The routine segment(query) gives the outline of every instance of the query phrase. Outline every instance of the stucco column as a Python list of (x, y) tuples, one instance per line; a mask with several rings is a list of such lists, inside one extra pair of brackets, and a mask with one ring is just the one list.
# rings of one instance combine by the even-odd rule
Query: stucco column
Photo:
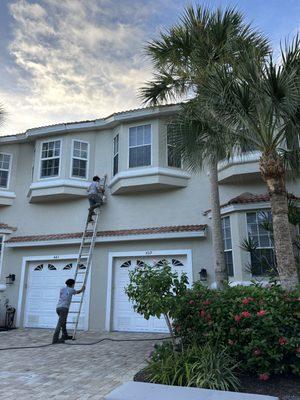
[(230, 215), (231, 228), (232, 246), (233, 255), (234, 271), (234, 281), (247, 281), (251, 280), (251, 274), (246, 270), (248, 265), (250, 261), (250, 257), (248, 253), (241, 248), (242, 241), (247, 238), (247, 229), (246, 216), (245, 212), (235, 212)]

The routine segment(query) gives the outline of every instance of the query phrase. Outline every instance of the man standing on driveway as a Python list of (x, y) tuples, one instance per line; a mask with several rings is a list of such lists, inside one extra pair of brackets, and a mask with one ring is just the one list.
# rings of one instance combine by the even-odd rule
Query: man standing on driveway
[[(52, 343), (54, 344), (58, 343), (62, 343), (66, 340), (72, 339), (72, 336), (69, 336), (67, 332), (66, 326), (69, 309), (71, 301), (73, 295), (79, 294), (85, 290), (85, 285), (79, 290), (74, 290), (75, 280), (73, 279), (69, 279), (64, 283), (67, 285), (60, 290), (60, 295), (56, 310), (59, 317), (57, 325), (54, 334)], [(62, 337), (59, 339), (60, 332), (62, 329)]]

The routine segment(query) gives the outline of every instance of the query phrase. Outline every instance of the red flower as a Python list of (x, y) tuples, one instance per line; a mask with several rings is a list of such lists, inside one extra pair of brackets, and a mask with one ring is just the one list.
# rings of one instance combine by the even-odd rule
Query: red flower
[(206, 314), (204, 310), (200, 310), (199, 314), (201, 317), (205, 317)]
[(251, 315), (248, 311), (244, 311), (240, 314), (245, 318), (247, 318), (251, 316)]
[(261, 350), (257, 348), (257, 349), (254, 350), (253, 354), (256, 356), (260, 356), (261, 354)]
[(236, 322), (239, 322), (241, 320), (241, 316), (239, 315), (235, 315), (235, 317), (234, 318)]
[(180, 330), (180, 326), (178, 324), (175, 328), (178, 333)]
[(257, 316), (261, 317), (265, 315), (266, 313), (266, 311), (262, 309), (263, 310), (258, 311), (256, 314)]
[(247, 298), (244, 298), (242, 301), (243, 304), (247, 304), (254, 299), (250, 297)]
[(270, 378), (270, 375), (268, 373), (264, 373), (259, 375), (259, 380), (266, 381)]
[(209, 300), (206, 300), (202, 303), (207, 306), (208, 305), (211, 303)]
[(190, 300), (189, 303), (191, 305), (195, 304), (194, 300)]
[(279, 340), (279, 344), (282, 345), (286, 345), (288, 342), (286, 338), (284, 337), (280, 337)]

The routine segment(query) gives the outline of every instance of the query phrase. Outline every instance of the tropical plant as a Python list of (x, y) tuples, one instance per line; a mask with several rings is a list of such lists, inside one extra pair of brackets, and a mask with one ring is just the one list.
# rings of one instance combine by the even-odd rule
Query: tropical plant
[(281, 284), (287, 288), (293, 288), (298, 283), (298, 278), (288, 217), (288, 202), (286, 186), (286, 176), (288, 171), (299, 171), (300, 161), (299, 141), (300, 105), (300, 40), (297, 36), (290, 46), (282, 50), (282, 61), (278, 66), (274, 62), (272, 56), (263, 62), (252, 52), (245, 52), (239, 66), (238, 76), (225, 66), (213, 66), (203, 88), (205, 100), (202, 105), (210, 115), (236, 135), (238, 141), (248, 148), (254, 148), (261, 152), (260, 163), (260, 173), (268, 188), (273, 218), (273, 226), (276, 257)]
[(171, 266), (165, 263), (160, 266), (156, 265), (152, 266), (144, 264), (129, 272), (130, 284), (124, 289), (129, 298), (134, 304), (133, 306), (135, 311), (144, 316), (144, 318), (148, 320), (151, 316), (159, 318), (163, 315), (173, 341), (173, 345), (175, 346), (175, 342), (172, 328), (170, 318), (174, 309), (177, 296), (182, 295), (186, 290), (188, 282), (186, 274), (184, 272), (179, 278), (177, 272), (172, 272)]
[(151, 382), (170, 385), (183, 386), (188, 386), (219, 390), (237, 390), (239, 386), (239, 381), (236, 375), (238, 364), (225, 348), (206, 344), (200, 347), (193, 345), (174, 353), (171, 347), (165, 345), (157, 346), (148, 362), (147, 375)]
[(277, 284), (269, 287), (261, 287), (260, 285), (225, 287), (222, 291), (209, 289), (196, 282), (192, 289), (178, 299), (174, 315), (174, 330), (181, 339), (184, 349), (195, 343), (200, 347), (208, 343), (212, 345), (225, 346), (233, 357), (240, 362), (239, 370), (249, 373), (258, 374), (262, 380), (273, 374), (281, 374), (292, 373), (300, 376), (300, 325), (299, 290), (287, 291)]
[[(209, 169), (211, 193), (212, 235), (213, 242), (215, 278), (218, 286), (222, 287), (227, 278), (222, 237), (217, 162), (232, 150), (224, 138), (224, 128), (220, 129), (220, 125), (214, 120), (203, 114), (198, 107), (196, 113), (194, 109), (195, 102), (200, 95), (207, 75), (213, 65), (227, 65), (234, 69), (239, 60), (242, 50), (256, 48), (257, 54), (264, 55), (268, 52), (268, 45), (266, 40), (243, 21), (243, 16), (234, 9), (228, 8), (223, 11), (219, 9), (212, 11), (201, 6), (187, 8), (181, 18), (179, 23), (160, 35), (160, 38), (149, 43), (146, 50), (154, 64), (155, 70), (154, 80), (147, 83), (141, 90), (141, 95), (144, 101), (156, 105), (170, 100), (187, 99), (192, 97), (196, 100), (187, 105), (182, 105), (179, 120), (173, 121), (171, 128), (173, 135), (177, 132), (174, 142), (186, 163), (192, 169), (200, 169), (207, 165)], [(186, 112), (191, 105), (192, 111)]]

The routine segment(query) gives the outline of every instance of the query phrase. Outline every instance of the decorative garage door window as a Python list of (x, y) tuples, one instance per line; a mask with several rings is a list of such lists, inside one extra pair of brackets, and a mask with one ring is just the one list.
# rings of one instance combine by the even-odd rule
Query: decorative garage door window
[(172, 265), (175, 266), (184, 266), (184, 264), (180, 261), (176, 259), (172, 259)]
[(163, 259), (159, 261), (158, 261), (155, 266), (159, 267), (163, 266), (170, 263), (169, 262), (167, 259)]
[(71, 270), (73, 265), (72, 264), (72, 263), (68, 264), (62, 269), (65, 270)]
[(131, 260), (127, 260), (129, 261), (125, 261), (120, 267), (121, 268), (129, 268), (131, 265)]
[(41, 264), (39, 265), (33, 269), (36, 271), (40, 271), (43, 270), (43, 264)]
[(51, 270), (57, 270), (57, 268), (52, 264), (48, 264), (48, 269)]
[(136, 263), (138, 267), (145, 267), (147, 264), (143, 261), (138, 259)]
[(80, 270), (85, 270), (86, 268), (87, 267), (83, 264), (80, 264), (79, 267)]

